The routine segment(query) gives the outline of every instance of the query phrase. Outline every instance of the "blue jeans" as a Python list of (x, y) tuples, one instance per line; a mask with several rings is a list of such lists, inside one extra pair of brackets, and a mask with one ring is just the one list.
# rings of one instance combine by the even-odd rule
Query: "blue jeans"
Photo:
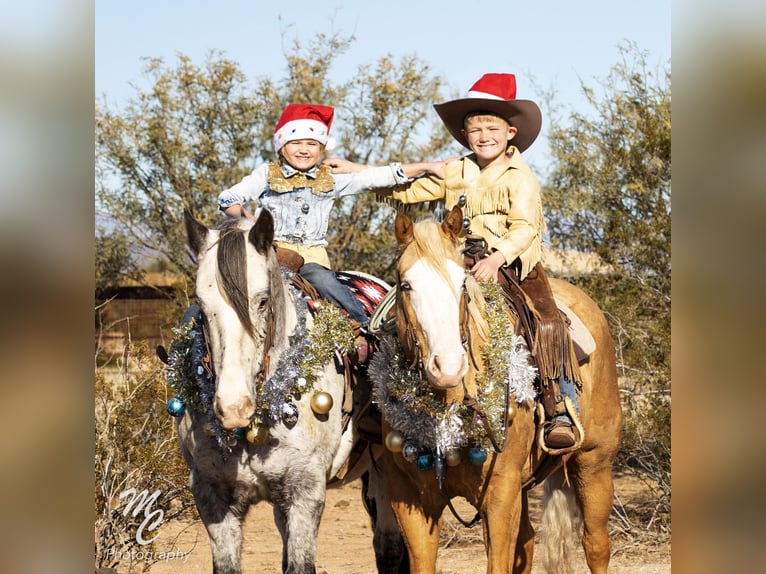
[(327, 299), (348, 312), (350, 318), (360, 323), (364, 329), (368, 327), (369, 319), (362, 304), (353, 294), (350, 289), (339, 281), (333, 271), (316, 263), (306, 263), (298, 269), (299, 274), (309, 281), (312, 285), (323, 298)]
[[(573, 404), (578, 415), (580, 412), (577, 397), (577, 393), (575, 387), (574, 382), (568, 379), (562, 375), (558, 382), (562, 396), (569, 397)], [(570, 417), (566, 414), (558, 415), (553, 418), (554, 421), (563, 421), (571, 423)]]

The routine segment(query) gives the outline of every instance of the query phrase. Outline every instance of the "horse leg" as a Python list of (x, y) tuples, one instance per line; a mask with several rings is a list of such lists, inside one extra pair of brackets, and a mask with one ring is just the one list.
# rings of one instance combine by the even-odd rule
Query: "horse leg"
[(409, 476), (397, 466), (393, 459), (393, 454), (386, 452), (383, 457), (386, 490), (391, 502), (391, 507), (401, 530), (407, 548), (411, 574), (434, 574), (436, 566), (439, 538), (439, 528), (438, 521), (445, 506), (445, 502), (436, 488), (424, 488), (413, 482)]
[(232, 490), (201, 482), (198, 478), (193, 476), (192, 481), (192, 491), (198, 511), (207, 531), (209, 537), (213, 564), (213, 574), (241, 574), (242, 522), (250, 503), (243, 500), (237, 500)]
[(325, 504), (326, 488), (326, 481), (321, 469), (318, 465), (315, 469), (302, 467), (284, 478), (280, 491), (273, 490), (274, 520), (282, 539), (283, 545), (282, 571), (286, 574), (315, 574), (315, 562), (318, 532)]
[(522, 510), (522, 499), (520, 477), (514, 477), (491, 480), (483, 506), (483, 522), (484, 536), (487, 553), (487, 574), (509, 573), (513, 566), (513, 560), (519, 533)]
[(614, 487), (611, 466), (603, 464), (595, 467), (587, 466), (587, 473), (583, 471), (583, 467), (579, 465), (575, 475), (576, 485), (575, 494), (582, 512), (584, 525), (582, 540), (582, 544), (590, 571), (594, 574), (606, 574), (610, 558), (610, 541), (608, 527), (608, 522), (613, 505)]
[(519, 534), (517, 538), (513, 570), (514, 574), (530, 574), (533, 562), (534, 550), (535, 532), (529, 516), (528, 494), (528, 490), (523, 490), (521, 496), (522, 503)]
[(372, 461), (369, 469), (362, 477), (362, 496), (365, 507), (370, 517), (373, 530), (373, 544), (378, 574), (406, 574), (410, 573), (409, 561), (401, 531), (395, 517), (383, 482), (381, 465), (383, 461)]

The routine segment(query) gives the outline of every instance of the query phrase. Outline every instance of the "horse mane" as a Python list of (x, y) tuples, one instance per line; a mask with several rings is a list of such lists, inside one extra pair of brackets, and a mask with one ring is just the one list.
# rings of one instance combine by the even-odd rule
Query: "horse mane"
[[(463, 267), (464, 263), (462, 255), (457, 247), (443, 232), (439, 223), (431, 217), (416, 223), (413, 227), (413, 241), (407, 246), (407, 250), (413, 249), (412, 258), (422, 260), (436, 270), (445, 281), (450, 281), (444, 262), (450, 260)], [(469, 298), (468, 307), (470, 322), (483, 345), (489, 340), (489, 327), (485, 318), (485, 301), (479, 284), (471, 275), (467, 275), (465, 284), (467, 294)]]
[(226, 220), (220, 227), (220, 233), (218, 241), (217, 258), (218, 275), (223, 293), (231, 306), (235, 311), (245, 331), (253, 338), (255, 333), (249, 311), (249, 299), (247, 287), (247, 266), (245, 246), (245, 233), (243, 233), (238, 221), (230, 222)]

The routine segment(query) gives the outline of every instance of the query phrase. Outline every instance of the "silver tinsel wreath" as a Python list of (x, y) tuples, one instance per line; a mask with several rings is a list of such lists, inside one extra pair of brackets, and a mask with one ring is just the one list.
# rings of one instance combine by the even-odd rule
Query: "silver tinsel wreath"
[[(291, 285), (290, 289), (298, 317), (297, 327), (289, 337), (289, 347), (282, 353), (272, 376), (266, 381), (256, 399), (256, 411), (262, 414), (261, 424), (272, 426), (281, 421), (286, 412), (297, 413), (290, 405), (294, 401), (299, 400), (302, 394), (311, 390), (334, 353), (347, 353), (353, 346), (353, 332), (348, 321), (336, 306), (324, 301), (319, 307), (314, 318), (314, 328), (310, 333), (307, 324), (308, 306), (302, 294)], [(174, 337), (168, 352), (168, 367), (166, 377), (178, 397), (190, 408), (203, 418), (205, 427), (215, 438), (224, 453), (228, 454), (244, 434), (243, 429), (229, 430), (224, 428), (216, 416), (212, 407), (215, 394), (215, 377), (204, 362), (207, 352), (202, 326), (202, 310), (195, 304), (190, 307), (179, 326), (173, 330)]]

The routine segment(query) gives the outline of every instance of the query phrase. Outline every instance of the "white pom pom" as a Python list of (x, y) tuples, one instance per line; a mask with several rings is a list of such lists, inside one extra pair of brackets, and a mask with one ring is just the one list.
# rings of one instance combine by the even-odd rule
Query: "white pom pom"
[(331, 136), (329, 136), (325, 145), (325, 151), (329, 152), (335, 149), (337, 143), (335, 139)]

